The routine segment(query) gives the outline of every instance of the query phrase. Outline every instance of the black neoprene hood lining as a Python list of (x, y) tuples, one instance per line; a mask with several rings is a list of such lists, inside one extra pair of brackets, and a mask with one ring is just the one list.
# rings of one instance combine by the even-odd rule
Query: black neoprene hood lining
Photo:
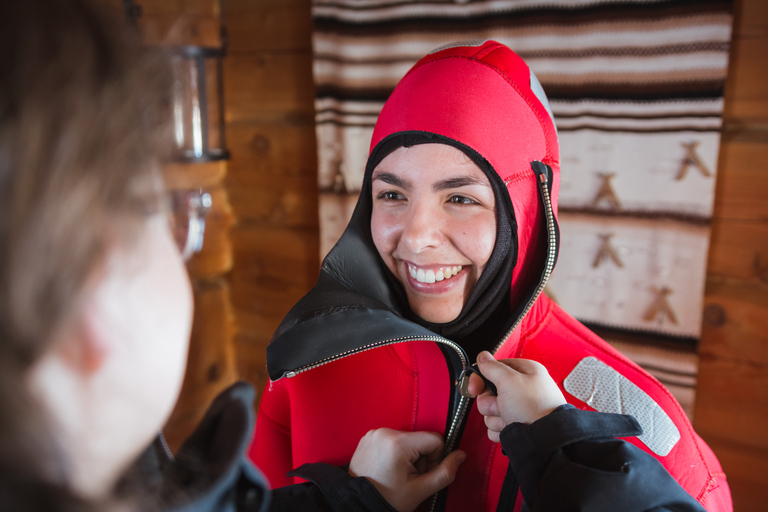
[(438, 334), (458, 341), (476, 331), (499, 307), (504, 307), (508, 314), (508, 306), (506, 302), (509, 296), (512, 274), (517, 258), (517, 226), (510, 197), (503, 182), (493, 167), (482, 155), (472, 148), (458, 141), (442, 135), (421, 131), (407, 131), (393, 134), (380, 141), (372, 151), (366, 167), (359, 206), (367, 202), (367, 218), (369, 227), (372, 207), (371, 177), (374, 169), (386, 156), (401, 147), (410, 147), (422, 144), (445, 144), (460, 150), (470, 158), (484, 173), (488, 179), (495, 194), (497, 227), (496, 238), (493, 251), (480, 278), (468, 297), (460, 314), (455, 320), (444, 324), (436, 324), (425, 321), (411, 312), (405, 293), (401, 284), (383, 263), (384, 273), (399, 303), (399, 309), (407, 313), (408, 318)]

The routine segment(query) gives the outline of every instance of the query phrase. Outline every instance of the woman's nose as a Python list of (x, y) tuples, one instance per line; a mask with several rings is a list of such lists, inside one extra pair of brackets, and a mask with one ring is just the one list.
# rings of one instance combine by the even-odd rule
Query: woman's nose
[(439, 212), (423, 205), (417, 205), (412, 208), (404, 222), (402, 235), (402, 239), (406, 246), (412, 253), (417, 254), (429, 248), (435, 248), (439, 246), (443, 243), (444, 238), (442, 234), (442, 223)]

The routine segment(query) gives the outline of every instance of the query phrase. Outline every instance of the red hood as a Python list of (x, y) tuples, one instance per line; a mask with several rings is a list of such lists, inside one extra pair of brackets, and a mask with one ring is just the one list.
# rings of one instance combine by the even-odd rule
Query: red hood
[(552, 192), (553, 209), (556, 215), (556, 200), (559, 187), (559, 147), (556, 129), (545, 96), (536, 78), (522, 59), (507, 47), (495, 41), (480, 43), (462, 43), (436, 51), (417, 62), (399, 83), (387, 101), (376, 123), (371, 144), (371, 151), (384, 139), (398, 132), (420, 131), (434, 133), (460, 142), (475, 150), (490, 163), (505, 185), (510, 196), (518, 229), (518, 260), (512, 276), (512, 300), (515, 305), (525, 292), (538, 284), (544, 262), (547, 242), (544, 212), (531, 162), (537, 160), (549, 165), (553, 169)]

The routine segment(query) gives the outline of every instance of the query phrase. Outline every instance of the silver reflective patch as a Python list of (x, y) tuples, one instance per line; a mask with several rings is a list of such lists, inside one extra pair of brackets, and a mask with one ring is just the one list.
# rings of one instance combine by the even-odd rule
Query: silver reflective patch
[(535, 96), (536, 96), (545, 108), (549, 115), (552, 122), (555, 127), (555, 134), (558, 138), (557, 128), (554, 115), (552, 111), (547, 97), (544, 90), (536, 76), (533, 71), (534, 70), (529, 69), (530, 73), (530, 87)]
[(608, 413), (628, 414), (636, 418), (643, 430), (643, 434), (637, 437), (658, 456), (666, 456), (679, 440), (681, 436), (675, 424), (660, 406), (646, 393), (635, 384), (612, 368), (594, 357), (588, 357), (581, 360), (564, 381), (564, 387), (569, 393), (598, 411)]
[(460, 47), (477, 47), (481, 46), (486, 43), (489, 39), (471, 39), (473, 40), (468, 40), (449, 43), (436, 48), (428, 53), (428, 56), (448, 49)]

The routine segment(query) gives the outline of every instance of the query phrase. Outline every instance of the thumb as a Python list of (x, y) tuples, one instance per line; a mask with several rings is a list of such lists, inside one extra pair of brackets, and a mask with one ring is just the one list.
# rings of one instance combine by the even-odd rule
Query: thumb
[(464, 451), (456, 450), (448, 455), (436, 466), (427, 472), (415, 478), (421, 488), (429, 494), (434, 494), (450, 484), (455, 480), (459, 467), (466, 460), (467, 455)]
[(509, 366), (496, 360), (489, 352), (483, 351), (478, 355), (477, 360), (478, 367), (482, 373), (484, 377), (494, 383), (498, 387), (505, 375), (508, 375), (511, 370)]
[(417, 459), (423, 456), (431, 457), (435, 454), (439, 455), (443, 447), (443, 440), (441, 436), (433, 432), (419, 431), (414, 432), (403, 432), (400, 437), (400, 448), (407, 454), (410, 461), (413, 462)]

